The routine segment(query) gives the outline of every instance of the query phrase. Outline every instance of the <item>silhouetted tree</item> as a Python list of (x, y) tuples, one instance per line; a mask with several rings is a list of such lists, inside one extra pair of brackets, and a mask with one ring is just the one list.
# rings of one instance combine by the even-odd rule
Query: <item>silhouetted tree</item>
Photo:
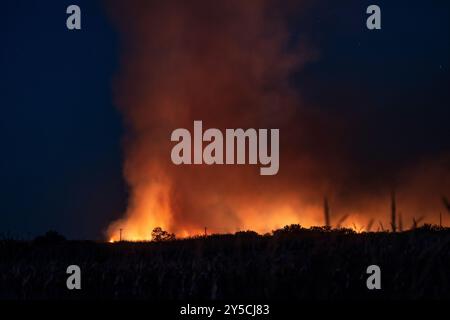
[(292, 234), (296, 234), (306, 231), (298, 224), (290, 224), (292, 225), (287, 225), (285, 226), (281, 229), (273, 230), (272, 233), (275, 236), (287, 235)]
[(160, 227), (157, 227), (153, 229), (152, 234), (152, 241), (158, 242), (163, 241), (167, 241), (174, 240), (175, 238), (175, 234), (167, 232)]

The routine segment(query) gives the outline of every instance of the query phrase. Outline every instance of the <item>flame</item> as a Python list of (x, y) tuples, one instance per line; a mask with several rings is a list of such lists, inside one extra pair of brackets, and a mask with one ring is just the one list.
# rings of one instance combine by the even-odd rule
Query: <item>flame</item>
[[(181, 237), (203, 234), (206, 226), (208, 234), (252, 230), (263, 234), (292, 223), (306, 227), (323, 225), (323, 196), (330, 196), (331, 219), (334, 223), (345, 214), (351, 214), (343, 226), (360, 231), (371, 218), (389, 227), (390, 195), (394, 185), (398, 195), (398, 207), (402, 212), (405, 226), (414, 217), (427, 215), (435, 222), (441, 209), (440, 195), (447, 195), (450, 187), (448, 154), (393, 163), (383, 167), (385, 161), (369, 162), (362, 161), (369, 153), (380, 153), (375, 149), (361, 149), (354, 141), (364, 123), (338, 116), (319, 106), (306, 106), (300, 92), (290, 86), (292, 72), (297, 72), (314, 57), (315, 50), (302, 43), (289, 45), (291, 39), (284, 10), (274, 1), (179, 1), (127, 1), (107, 1), (112, 17), (120, 32), (123, 51), (121, 68), (115, 88), (115, 99), (126, 123), (124, 176), (130, 188), (129, 204), (123, 218), (112, 223), (106, 232), (109, 241), (126, 240), (150, 240), (153, 228), (160, 227)], [(280, 171), (276, 176), (261, 177), (256, 166), (174, 166), (170, 160), (170, 134), (176, 128), (190, 128), (194, 120), (201, 120), (209, 128), (280, 128)]]
[[(114, 222), (108, 227), (108, 235), (112, 241), (125, 240), (132, 241), (147, 240), (151, 240), (151, 232), (156, 227), (160, 227), (167, 230), (170, 226), (170, 221), (171, 213), (169, 197), (169, 184), (161, 182), (153, 182), (148, 185), (141, 187), (134, 194), (132, 204), (129, 208), (124, 218)], [(122, 239), (120, 239), (120, 230), (122, 230)]]
[[(297, 199), (291, 198), (288, 205), (284, 197), (275, 197), (266, 201), (249, 201), (237, 208), (237, 214), (241, 219), (233, 223), (225, 219), (219, 227), (207, 228), (207, 234), (222, 233), (233, 233), (237, 231), (244, 231), (251, 230), (261, 234), (267, 233), (291, 224), (299, 224), (304, 227), (318, 226), (323, 225), (323, 209), (320, 205), (314, 206), (303, 204)], [(110, 242), (115, 242), (120, 240), (135, 241), (146, 241), (151, 240), (151, 231), (156, 227), (161, 227), (166, 230), (172, 231), (177, 228), (171, 223), (172, 214), (168, 185), (157, 183), (144, 188), (134, 200), (133, 204), (128, 211), (125, 217), (111, 224), (108, 231)], [(184, 226), (176, 232), (177, 238), (185, 238), (204, 234), (204, 227), (194, 226)], [(341, 226), (360, 232), (364, 230), (364, 225), (360, 217), (356, 216)], [(210, 216), (214, 217), (217, 213), (212, 211)], [(120, 229), (122, 229), (122, 237), (120, 238)]]

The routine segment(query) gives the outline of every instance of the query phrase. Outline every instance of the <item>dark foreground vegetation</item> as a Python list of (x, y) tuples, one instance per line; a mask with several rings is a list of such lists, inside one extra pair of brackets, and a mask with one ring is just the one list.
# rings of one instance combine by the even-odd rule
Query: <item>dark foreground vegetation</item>
[[(275, 231), (270, 235), (261, 236), (253, 232), (239, 232), (233, 235), (216, 235), (180, 240), (132, 243), (128, 242), (112, 243), (101, 243), (85, 241), (68, 241), (55, 233), (30, 241), (0, 240), (0, 299), (83, 299), (100, 298), (105, 299), (202, 300), (220, 299), (275, 300), (322, 299), (437, 299), (450, 298), (450, 229), (427, 226), (404, 232), (394, 233), (382, 232), (357, 234), (348, 229), (334, 230), (327, 228), (304, 229), (294, 225)], [(66, 287), (66, 267), (73, 264), (79, 265), (82, 273), (82, 289), (69, 291)], [(380, 266), (382, 289), (369, 291), (366, 286), (366, 267), (373, 264)]]

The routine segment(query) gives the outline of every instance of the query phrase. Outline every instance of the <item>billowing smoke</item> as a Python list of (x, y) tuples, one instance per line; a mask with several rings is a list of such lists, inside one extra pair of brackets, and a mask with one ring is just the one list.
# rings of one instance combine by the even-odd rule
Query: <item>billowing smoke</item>
[[(121, 69), (116, 82), (116, 102), (124, 116), (127, 132), (123, 142), (125, 153), (124, 173), (130, 188), (129, 206), (123, 218), (109, 225), (108, 234), (111, 239), (119, 238), (119, 229), (123, 229), (123, 237), (132, 240), (149, 238), (154, 227), (159, 226), (181, 236), (202, 233), (205, 227), (211, 232), (230, 232), (249, 229), (264, 233), (291, 223), (299, 223), (306, 226), (323, 224), (323, 198), (328, 196), (333, 226), (343, 215), (350, 214), (344, 225), (365, 226), (372, 217), (388, 226), (391, 190), (396, 189), (398, 210), (402, 212), (404, 225), (408, 226), (413, 216), (428, 215), (434, 224), (442, 207), (440, 200), (445, 190), (449, 191), (448, 158), (432, 159), (403, 168), (365, 168), (357, 160), (351, 138), (359, 134), (350, 120), (330, 113), (323, 109), (305, 105), (299, 92), (289, 81), (290, 75), (315, 58), (316, 50), (303, 43), (293, 43), (286, 22), (286, 13), (303, 9), (296, 4), (283, 9), (273, 1), (206, 1), (118, 1), (107, 5), (121, 35), (122, 50)], [(276, 176), (260, 176), (259, 165), (173, 165), (170, 155), (174, 143), (170, 141), (172, 131), (179, 128), (193, 129), (193, 120), (202, 120), (204, 128), (257, 128), (280, 128), (280, 169)]]

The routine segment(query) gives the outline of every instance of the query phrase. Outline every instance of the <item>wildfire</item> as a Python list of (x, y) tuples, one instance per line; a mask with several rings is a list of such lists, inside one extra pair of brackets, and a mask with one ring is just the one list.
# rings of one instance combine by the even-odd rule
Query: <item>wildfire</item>
[[(208, 218), (204, 222), (204, 227), (187, 225), (177, 229), (175, 225), (170, 224), (172, 214), (171, 207), (167, 193), (167, 188), (159, 187), (149, 188), (150, 193), (140, 201), (135, 202), (132, 210), (127, 213), (126, 217), (111, 224), (108, 234), (110, 243), (121, 240), (134, 241), (146, 241), (151, 240), (151, 233), (154, 228), (161, 227), (170, 231), (175, 231), (177, 238), (184, 238), (201, 235), (207, 230), (208, 234), (219, 233), (231, 233), (250, 230), (260, 234), (264, 234), (291, 224), (299, 224), (304, 227), (323, 226), (323, 208), (319, 206), (308, 206), (292, 199), (292, 205), (281, 204), (285, 201), (272, 201), (261, 203), (254, 201), (240, 207), (238, 215), (241, 219), (237, 221), (226, 217), (221, 221), (221, 225), (208, 226)], [(340, 226), (351, 229), (357, 232), (365, 231), (365, 226), (360, 217), (356, 216), (348, 222), (344, 223)], [(211, 212), (210, 216), (214, 218), (218, 212)]]
[[(135, 192), (130, 206), (124, 218), (114, 222), (108, 227), (108, 234), (111, 240), (116, 241), (125, 239), (129, 241), (150, 240), (152, 231), (155, 227), (159, 227), (166, 229), (170, 227), (170, 221), (171, 213), (170, 202), (168, 193), (169, 185), (161, 182), (152, 182), (149, 186), (145, 186)], [(125, 231), (121, 236), (120, 230)]]
[[(305, 227), (324, 225), (323, 196), (331, 195), (331, 223), (334, 227), (341, 216), (350, 215), (343, 226), (362, 232), (372, 219), (374, 228), (382, 223), (389, 230), (390, 193), (394, 184), (399, 196), (399, 207), (404, 224), (423, 215), (433, 216), (432, 221), (437, 221), (441, 203), (439, 196), (448, 194), (449, 187), (448, 157), (428, 159), (408, 159), (408, 163), (394, 163), (383, 168), (384, 161), (374, 162), (372, 168), (363, 163), (368, 151), (360, 154), (354, 138), (362, 125), (352, 118), (346, 119), (315, 105), (306, 105), (300, 91), (290, 85), (293, 72), (298, 73), (311, 59), (315, 50), (303, 43), (295, 44), (290, 42), (294, 38), (288, 31), (287, 20), (274, 1), (208, 1), (204, 0), (187, 5), (185, 1), (155, 1), (144, 7), (123, 1), (107, 2), (113, 19), (121, 33), (122, 63), (115, 87), (115, 98), (126, 125), (124, 144), (125, 159), (124, 176), (130, 188), (129, 204), (123, 218), (112, 223), (107, 229), (107, 240), (150, 240), (153, 228), (159, 227), (180, 237), (203, 234), (206, 226), (208, 233), (224, 233), (248, 230), (264, 233), (291, 224), (299, 224)], [(279, 167), (275, 175), (261, 176), (257, 167), (247, 165), (213, 166), (204, 163), (178, 167), (171, 160), (171, 133), (178, 128), (190, 128), (197, 119), (210, 128), (216, 128), (222, 132), (227, 128), (279, 128)]]

